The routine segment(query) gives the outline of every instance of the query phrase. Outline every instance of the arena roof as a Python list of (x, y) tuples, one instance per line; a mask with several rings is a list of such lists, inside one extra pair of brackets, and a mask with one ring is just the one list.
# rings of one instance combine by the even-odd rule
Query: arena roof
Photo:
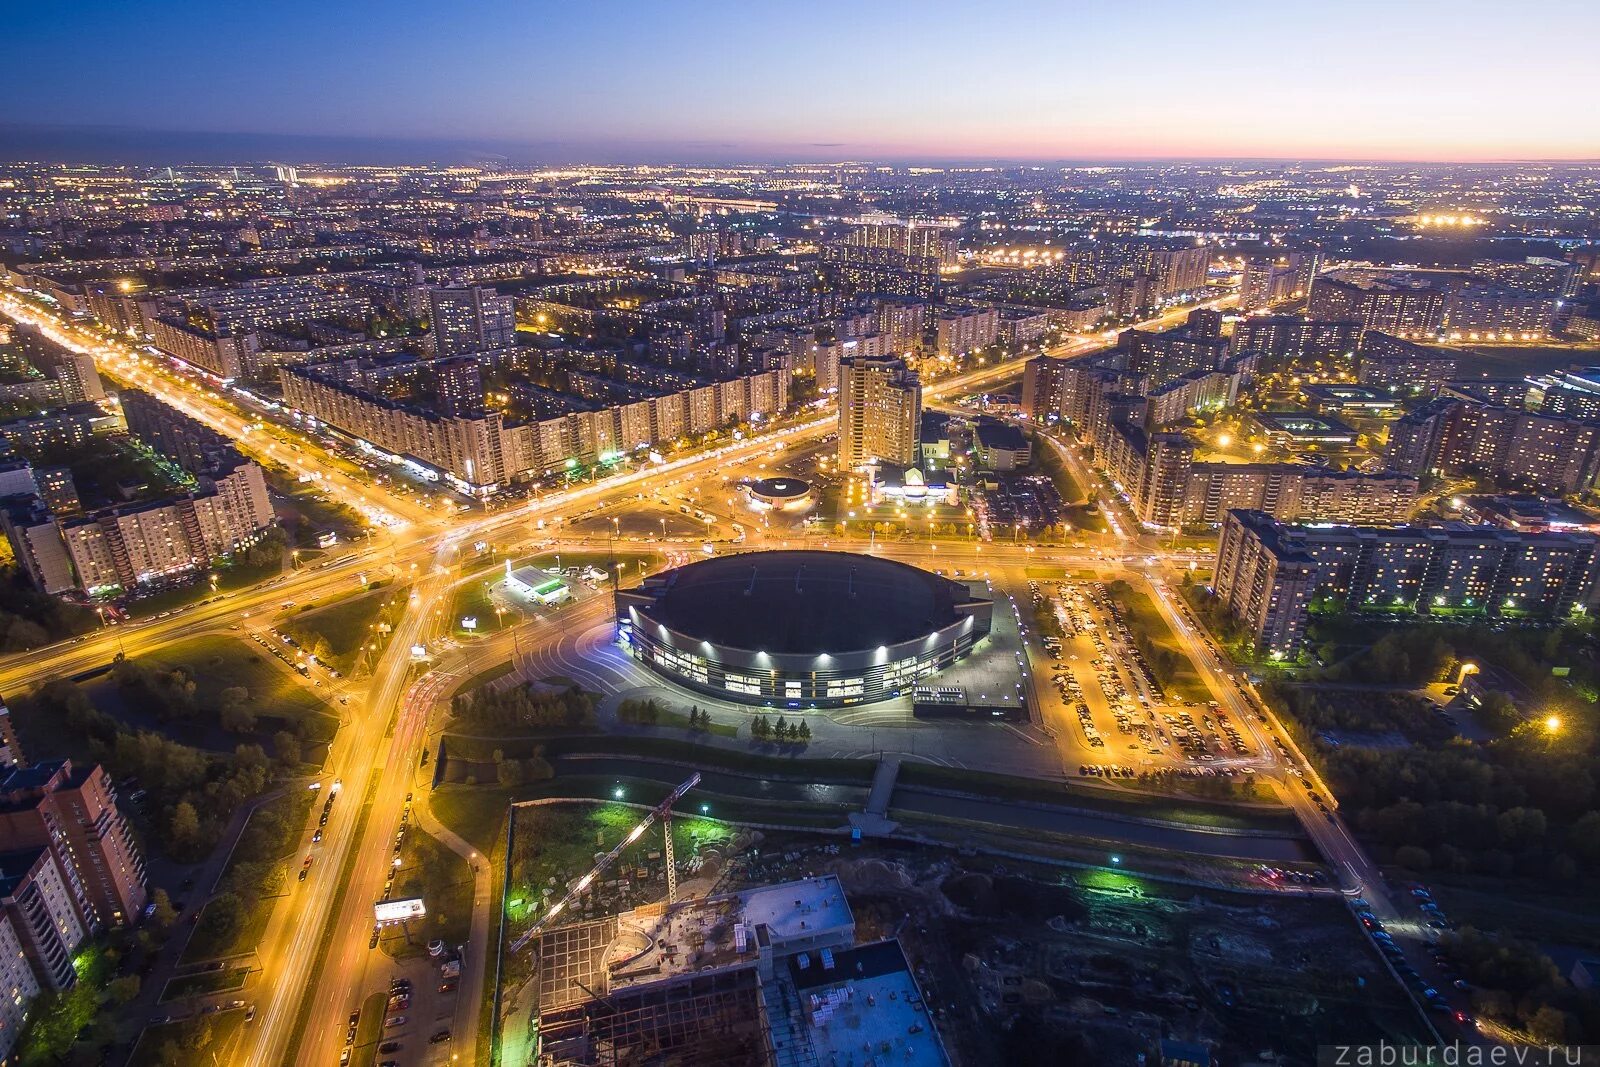
[(802, 479), (781, 476), (754, 480), (749, 485), (750, 491), (759, 496), (771, 499), (786, 499), (802, 497), (811, 491), (810, 483)]
[(640, 612), (675, 631), (725, 647), (777, 654), (820, 654), (858, 651), (911, 640), (958, 622), (957, 605), (973, 599), (967, 586), (902, 563), (854, 553), (814, 551), (774, 551), (725, 556), (692, 563), (656, 577), (665, 579), (654, 603)]

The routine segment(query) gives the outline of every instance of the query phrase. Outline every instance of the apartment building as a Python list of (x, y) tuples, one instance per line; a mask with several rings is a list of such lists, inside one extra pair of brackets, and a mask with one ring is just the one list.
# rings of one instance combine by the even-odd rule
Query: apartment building
[(918, 455), (921, 402), (920, 378), (901, 359), (863, 356), (841, 361), (839, 393), (839, 463), (844, 469), (855, 469), (879, 460), (907, 467), (916, 463)]
[(1309, 301), (1309, 316), (1315, 319), (1359, 322), (1361, 332), (1376, 330), (1403, 338), (1434, 336), (1440, 331), (1446, 295), (1429, 281), (1405, 275), (1364, 272), (1338, 272), (1316, 278)]
[(1226, 607), (1247, 627), (1263, 649), (1278, 655), (1292, 654), (1303, 640), (1307, 609), (1313, 596), (1335, 597), (1346, 610), (1467, 611), (1507, 617), (1559, 618), (1596, 600), (1600, 570), (1595, 536), (1578, 533), (1526, 533), (1495, 527), (1457, 524), (1441, 527), (1296, 526), (1282, 523), (1261, 511), (1234, 510), (1227, 513), (1219, 543), (1214, 589)]
[(1448, 294), (1441, 316), (1440, 333), (1452, 340), (1536, 340), (1551, 337), (1561, 301), (1558, 295), (1495, 285), (1465, 285)]
[(62, 542), (70, 567), (70, 587), (93, 594), (158, 585), (211, 566), (215, 561), (255, 542), (276, 521), (260, 466), (242, 461), (237, 467), (206, 477), (197, 491), (174, 499), (109, 508), (78, 518), (57, 519), (23, 502), (6, 509), (0, 520), (31, 577), (46, 591), (61, 591), (66, 580), (52, 536)]
[(15, 849), (51, 848), (59, 854), (69, 881), (76, 885), (88, 907), (82, 911), (85, 925), (125, 925), (137, 920), (147, 902), (146, 866), (121, 812), (108, 774), (101, 765), (78, 769), (68, 760), (54, 760), (13, 768), (0, 779), (0, 848)]
[(29, 452), (74, 448), (83, 444), (96, 434), (110, 432), (120, 427), (119, 420), (91, 402), (79, 402), (36, 415), (20, 417), (0, 423), (0, 437), (16, 451)]
[[(700, 383), (688, 388), (608, 406), (564, 404), (565, 410), (535, 421), (512, 423), (498, 410), (454, 415), (391, 399), (373, 391), (357, 360), (279, 368), (286, 403), (292, 408), (393, 455), (433, 471), (461, 492), (482, 494), (504, 484), (567, 468), (569, 461), (587, 465), (614, 454), (645, 446), (668, 445), (689, 434), (702, 434), (738, 423), (772, 417), (787, 408), (789, 375), (781, 369), (711, 381), (688, 374), (683, 380)], [(672, 372), (657, 368), (651, 373), (658, 381)]]
[(494, 289), (474, 286), (435, 288), (428, 292), (430, 319), (430, 339), (435, 355), (446, 356), (508, 348), (515, 344), (516, 319), (514, 297), (501, 297)]
[(1230, 351), (1235, 354), (1255, 353), (1264, 367), (1279, 367), (1302, 362), (1344, 362), (1354, 355), (1358, 346), (1360, 330), (1358, 323), (1338, 320), (1328, 321), (1293, 315), (1263, 315), (1248, 317), (1236, 324), (1230, 340)]
[(1383, 331), (1369, 329), (1361, 338), (1357, 359), (1357, 381), (1361, 384), (1384, 388), (1391, 391), (1431, 395), (1456, 376), (1457, 360), (1448, 350), (1419, 344)]
[(1151, 432), (1126, 423), (1111, 423), (1096, 446), (1096, 462), (1129, 492), (1133, 510), (1143, 523), (1164, 528), (1220, 524), (1230, 509), (1259, 510), (1282, 522), (1396, 523), (1408, 519), (1416, 507), (1421, 482), (1412, 474), (1391, 470), (1368, 472), (1352, 469), (1339, 470), (1284, 463), (1197, 462), (1194, 442), (1184, 434)]
[(935, 321), (935, 344), (937, 353), (942, 356), (959, 356), (993, 344), (999, 339), (1000, 319), (998, 309), (991, 307), (962, 308), (948, 307), (939, 313)]
[[(73, 956), (92, 935), (98, 925), (93, 909), (73, 867), (63, 859), (62, 852), (50, 844), (0, 851), (0, 914), (34, 979), (34, 995), (42, 987), (58, 991), (73, 986), (76, 978), (72, 963)], [(25, 988), (14, 962), (9, 961), (5, 969), (19, 986)]]
[(1401, 417), (1391, 427), (1385, 447), (1385, 460), (1397, 468), (1416, 475), (1476, 473), (1567, 493), (1581, 493), (1600, 485), (1600, 420), (1499, 405), (1459, 396), (1442, 397)]
[(27, 1017), (28, 1008), (42, 990), (18, 932), (19, 923), (9, 910), (0, 908), (0, 1062), (8, 1062)]

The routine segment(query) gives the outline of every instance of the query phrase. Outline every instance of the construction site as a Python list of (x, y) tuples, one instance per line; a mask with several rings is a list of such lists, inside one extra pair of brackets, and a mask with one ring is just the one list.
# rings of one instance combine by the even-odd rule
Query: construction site
[[(891, 938), (858, 945), (855, 919), (837, 876), (825, 874), (723, 892), (731, 854), (702, 852), (696, 836), (680, 882), (669, 809), (695, 783), (696, 775), (650, 812), (546, 907), (505, 945), (497, 1013), (499, 1062), (550, 1067), (623, 1067), (630, 1064), (763, 1065), (791, 1067), (889, 1062), (937, 1067), (950, 1063), (903, 952)], [(652, 856), (666, 897), (609, 914), (594, 914), (652, 878)], [(753, 848), (754, 837), (740, 834), (731, 851), (741, 854)], [(528, 870), (511, 870), (507, 885), (527, 885)], [(556, 884), (545, 877), (546, 898), (554, 898)], [(647, 832), (658, 822), (664, 829), (659, 836)]]
[(975, 850), (791, 831), (762, 831), (695, 819), (669, 865), (660, 832), (634, 832), (610, 805), (571, 802), (518, 810), (507, 894), (539, 894), (550, 904), (542, 910), (511, 899), (497, 1018), (501, 1062), (509, 1065), (770, 1064), (779, 1067), (863, 1067), (896, 1063), (1031, 1064), (1159, 1062), (1163, 1042), (1204, 1049), (1211, 1064), (1309, 1063), (1317, 1044), (1353, 1038), (1407, 1043), (1424, 1032), (1336, 895), (1307, 880), (1259, 878), (1260, 891), (1158, 881), (1123, 872), (979, 855)]

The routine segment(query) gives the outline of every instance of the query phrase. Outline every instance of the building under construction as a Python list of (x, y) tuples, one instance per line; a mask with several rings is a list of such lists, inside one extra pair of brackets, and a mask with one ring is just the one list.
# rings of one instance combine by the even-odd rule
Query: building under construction
[(947, 1062), (895, 941), (852, 949), (856, 925), (837, 878), (826, 876), (670, 905), (653, 904), (611, 917), (548, 929), (535, 938), (535, 1061), (543, 1067), (627, 1067), (634, 1065), (765, 1065), (769, 1067), (817, 1067), (838, 1062), (942, 1065)]

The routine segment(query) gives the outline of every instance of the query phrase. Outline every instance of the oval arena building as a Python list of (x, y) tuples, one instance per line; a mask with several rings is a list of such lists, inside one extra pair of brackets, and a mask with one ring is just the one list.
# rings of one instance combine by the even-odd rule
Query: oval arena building
[(800, 478), (781, 476), (753, 480), (744, 486), (746, 494), (753, 505), (775, 511), (798, 511), (808, 509), (813, 502), (812, 487), (810, 483)]
[(969, 586), (903, 563), (849, 552), (807, 551), (756, 552), (708, 559), (649, 576), (638, 586), (614, 594), (619, 636), (634, 656), (665, 677), (693, 689), (740, 702), (786, 707), (831, 706), (868, 702), (893, 696), (964, 657), (991, 628), (992, 601), (974, 594)]

